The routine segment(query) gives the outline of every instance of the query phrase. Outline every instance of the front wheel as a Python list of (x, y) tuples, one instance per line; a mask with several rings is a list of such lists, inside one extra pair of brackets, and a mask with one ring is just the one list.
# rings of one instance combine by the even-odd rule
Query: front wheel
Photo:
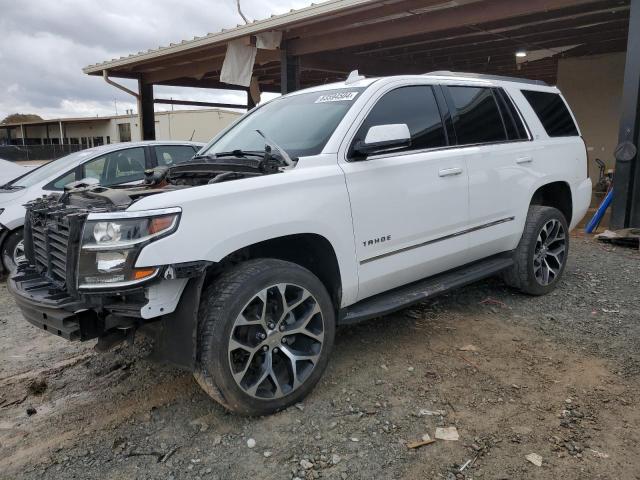
[(203, 292), (199, 314), (198, 354), (199, 368), (195, 375), (197, 381), (207, 393), (230, 410), (244, 415), (262, 415), (272, 413), (298, 402), (309, 393), (318, 381), (327, 365), (335, 334), (335, 311), (327, 290), (317, 277), (304, 268), (292, 263), (273, 259), (258, 259), (245, 262), (224, 273)]
[(7, 237), (2, 247), (2, 261), (6, 272), (13, 273), (16, 269), (18, 264), (26, 261), (23, 236), (23, 232), (21, 229), (13, 232)]
[(564, 216), (558, 209), (546, 206), (532, 205), (529, 209), (523, 234), (518, 246), (514, 253), (514, 265), (504, 273), (503, 278), (507, 284), (525, 293), (533, 295), (543, 295), (555, 289), (563, 275), (569, 251), (569, 232), (567, 221)]

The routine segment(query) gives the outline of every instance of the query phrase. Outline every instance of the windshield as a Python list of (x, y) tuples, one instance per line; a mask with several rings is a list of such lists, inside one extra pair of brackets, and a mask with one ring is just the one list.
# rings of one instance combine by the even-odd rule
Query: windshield
[(208, 155), (236, 150), (249, 151), (264, 151), (266, 139), (255, 130), (259, 130), (294, 158), (319, 154), (322, 150), (337, 126), (356, 99), (363, 88), (348, 88), (313, 92), (278, 98), (257, 109), (243, 119), (203, 152)]
[(6, 185), (14, 187), (29, 187), (46, 180), (60, 173), (64, 173), (67, 168), (70, 168), (74, 165), (81, 159), (95, 154), (95, 150), (83, 150), (52, 161), (35, 169), (27, 174)]

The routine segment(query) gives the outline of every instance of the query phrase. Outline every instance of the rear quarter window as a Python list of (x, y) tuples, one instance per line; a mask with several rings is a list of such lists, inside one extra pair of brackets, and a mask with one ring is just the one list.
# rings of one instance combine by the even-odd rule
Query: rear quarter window
[(578, 130), (566, 105), (560, 95), (553, 93), (536, 91), (522, 90), (522, 93), (536, 113), (549, 137), (556, 137), (579, 136)]

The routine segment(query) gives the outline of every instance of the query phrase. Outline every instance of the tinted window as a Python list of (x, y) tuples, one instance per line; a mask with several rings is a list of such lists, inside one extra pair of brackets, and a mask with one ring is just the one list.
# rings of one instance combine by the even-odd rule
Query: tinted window
[(529, 91), (523, 90), (522, 93), (528, 101), (539, 118), (549, 137), (578, 136), (577, 128), (567, 107), (561, 97), (557, 94), (547, 92)]
[(194, 156), (195, 150), (190, 146), (186, 146), (167, 145), (163, 146), (156, 146), (155, 149), (158, 166), (172, 166), (190, 160)]
[(455, 108), (454, 121), (454, 127), (458, 141), (460, 145), (499, 142), (507, 139), (505, 130), (499, 110), (490, 88), (453, 86), (448, 88)]
[(84, 178), (96, 178), (102, 185), (106, 186), (142, 180), (144, 176), (145, 164), (144, 148), (138, 147), (112, 152), (89, 161), (84, 166)]
[(73, 171), (69, 172), (52, 183), (52, 188), (58, 190), (63, 190), (64, 186), (76, 180), (75, 170), (71, 170)]
[(411, 146), (397, 151), (425, 149), (446, 146), (446, 139), (442, 122), (433, 91), (430, 86), (411, 86), (409, 87), (402, 87), (385, 94), (377, 103), (367, 117), (355, 136), (353, 144), (359, 141), (363, 141), (370, 127), (378, 125), (397, 124), (406, 123), (411, 133)]
[(212, 154), (236, 150), (263, 151), (265, 146), (265, 139), (255, 130), (260, 130), (268, 137), (284, 149), (292, 157), (316, 155), (320, 153), (344, 116), (358, 98), (363, 88), (350, 88), (326, 90), (279, 97), (254, 110), (246, 115), (221, 137), (207, 147), (205, 153)]
[(528, 136), (522, 120), (511, 100), (505, 92), (501, 89), (494, 89), (494, 94), (496, 95), (506, 130), (508, 139), (511, 140), (528, 139)]

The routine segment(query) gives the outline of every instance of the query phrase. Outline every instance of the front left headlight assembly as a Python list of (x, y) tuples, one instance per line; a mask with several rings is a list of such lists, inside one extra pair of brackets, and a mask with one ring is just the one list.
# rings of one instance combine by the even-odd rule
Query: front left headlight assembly
[(78, 263), (78, 289), (89, 289), (111, 288), (132, 286), (154, 278), (159, 272), (159, 267), (149, 267), (135, 268), (135, 262), (142, 248), (151, 242), (175, 232), (178, 226), (180, 215), (180, 208), (171, 208), (151, 211), (94, 214), (90, 215), (84, 226)]

